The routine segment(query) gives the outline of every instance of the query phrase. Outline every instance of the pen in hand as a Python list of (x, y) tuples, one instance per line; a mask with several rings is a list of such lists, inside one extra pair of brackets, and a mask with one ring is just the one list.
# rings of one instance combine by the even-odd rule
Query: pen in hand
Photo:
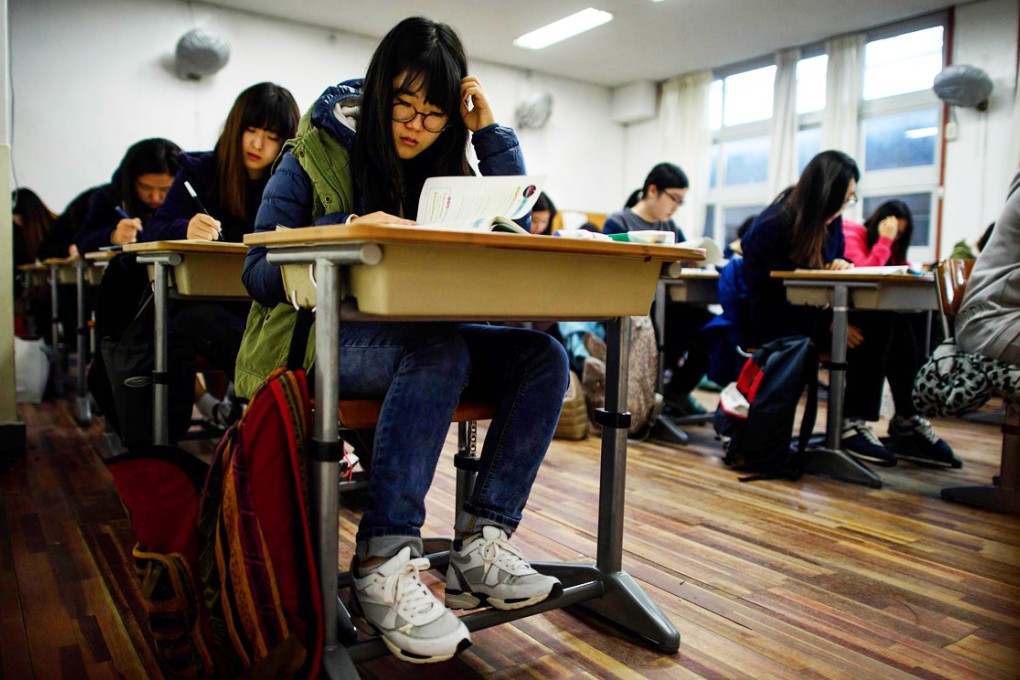
[[(185, 180), (184, 185), (186, 189), (196, 204), (199, 209), (203, 214), (211, 216), (208, 210), (207, 210), (189, 181)], [(222, 240), (222, 231), (219, 231), (215, 240)]]
[(127, 241), (122, 240), (126, 237), (122, 235), (119, 237), (122, 241), (121, 243), (117, 243), (114, 239), (115, 235), (119, 234), (119, 227), (115, 227), (114, 232), (111, 236), (111, 245), (123, 245), (124, 242), (134, 242), (136, 239), (135, 233), (142, 231), (140, 221), (130, 216), (121, 205), (115, 205), (114, 209), (118, 216), (125, 220), (138, 223), (136, 230), (127, 237)]

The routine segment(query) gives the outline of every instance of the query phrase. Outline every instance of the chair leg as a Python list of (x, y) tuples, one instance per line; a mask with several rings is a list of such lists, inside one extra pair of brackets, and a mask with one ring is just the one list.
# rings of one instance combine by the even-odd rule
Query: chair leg
[(989, 486), (943, 488), (941, 498), (998, 512), (1020, 515), (1020, 401), (1006, 403), (1005, 412), (1005, 421), (1002, 427), (1003, 437), (1000, 474), (993, 484)]
[(477, 455), (477, 423), (474, 421), (458, 422), (458, 449), (455, 458), (455, 464), (457, 471), (455, 520), (458, 517), (465, 503), (472, 493), (477, 472), (479, 468), (479, 459)]

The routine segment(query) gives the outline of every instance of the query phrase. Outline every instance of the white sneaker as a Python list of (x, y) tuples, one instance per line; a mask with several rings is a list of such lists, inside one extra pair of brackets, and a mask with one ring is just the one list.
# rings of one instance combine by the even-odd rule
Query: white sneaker
[(405, 546), (397, 555), (360, 577), (354, 577), (351, 592), (351, 611), (372, 630), (381, 635), (385, 644), (398, 658), (413, 663), (433, 663), (448, 660), (471, 645), (469, 631), (460, 619), (442, 604), (420, 580), (420, 571), (429, 569), (429, 561), (424, 558), (411, 558), (410, 548)]
[(557, 578), (541, 574), (532, 568), (519, 550), (510, 544), (506, 532), (496, 526), (484, 526), (480, 535), (463, 546), (461, 551), (451, 550), (446, 578), (446, 606), (452, 609), (474, 609), (485, 603), (502, 610), (518, 609), (541, 602), (551, 595), (557, 595), (562, 592), (562, 587)]

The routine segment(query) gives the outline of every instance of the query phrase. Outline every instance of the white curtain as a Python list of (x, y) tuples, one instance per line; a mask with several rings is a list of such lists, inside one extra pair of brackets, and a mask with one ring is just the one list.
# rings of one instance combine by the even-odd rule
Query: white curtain
[(775, 57), (777, 69), (775, 79), (773, 113), (770, 126), (771, 142), (768, 177), (770, 197), (777, 196), (779, 192), (795, 182), (797, 178), (797, 154), (796, 135), (798, 126), (797, 119), (797, 65), (801, 56), (799, 48), (776, 52)]
[(821, 150), (838, 149), (856, 158), (858, 152), (859, 106), (862, 93), (865, 34), (858, 34), (829, 39), (826, 43), (828, 61), (826, 79), (826, 105), (823, 113)]
[(705, 210), (709, 181), (712, 136), (709, 121), (709, 92), (712, 80), (711, 71), (704, 71), (673, 78), (664, 84), (660, 105), (660, 136), (663, 143), (664, 161), (675, 163), (683, 169), (689, 178), (690, 186), (684, 203), (673, 218), (684, 232), (687, 238), (692, 238), (703, 234)]
[(1012, 127), (1013, 141), (1013, 148), (1012, 167), (1014, 170), (1020, 167), (1020, 69), (1017, 70), (1014, 95), (1013, 114), (1013, 118), (1014, 122)]

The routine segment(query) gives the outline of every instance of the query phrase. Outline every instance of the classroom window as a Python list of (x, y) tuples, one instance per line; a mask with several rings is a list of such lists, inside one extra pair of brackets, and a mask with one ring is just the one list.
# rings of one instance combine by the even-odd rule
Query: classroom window
[(727, 207), (723, 209), (724, 236), (723, 243), (728, 244), (737, 238), (737, 232), (741, 225), (749, 218), (756, 216), (767, 207), (763, 205), (752, 205), (748, 206), (739, 206)]
[(826, 74), (828, 57), (825, 53), (818, 56), (802, 59), (798, 62), (796, 71), (797, 83), (797, 113), (802, 114), (820, 111), (825, 108), (826, 94)]
[(720, 151), (720, 146), (718, 143), (714, 143), (711, 148), (710, 175), (710, 188), (714, 188), (717, 186)]
[[(703, 235), (714, 238), (715, 230), (715, 220), (716, 206), (710, 203), (706, 205), (705, 217)], [(684, 236), (688, 236), (687, 231)]]
[(775, 65), (734, 74), (727, 77), (723, 80), (722, 105), (722, 118), (724, 126), (732, 126), (770, 119), (773, 112), (773, 93), (776, 69)]
[(897, 199), (903, 201), (910, 209), (913, 218), (914, 226), (910, 246), (925, 247), (931, 245), (931, 224), (933, 197), (932, 192), (921, 192), (919, 193), (883, 195), (864, 197), (863, 202), (863, 213), (865, 217), (871, 214), (883, 203), (889, 200)]
[(931, 88), (935, 77), (943, 67), (943, 26), (939, 25), (887, 38), (870, 41), (865, 45), (865, 69), (863, 87), (863, 97), (865, 101), (924, 90)]
[(865, 170), (881, 170), (931, 165), (935, 164), (936, 145), (938, 141), (939, 125), (939, 110), (934, 107), (920, 110), (873, 117), (863, 120), (863, 135), (865, 142)]
[(802, 173), (805, 168), (812, 158), (820, 152), (821, 148), (821, 126), (813, 126), (800, 129), (797, 133), (797, 138), (798, 174)]
[(731, 140), (726, 142), (722, 145), (722, 152), (725, 164), (725, 185), (730, 186), (766, 182), (768, 175), (769, 153), (771, 144), (770, 137), (766, 135), (755, 137)]

